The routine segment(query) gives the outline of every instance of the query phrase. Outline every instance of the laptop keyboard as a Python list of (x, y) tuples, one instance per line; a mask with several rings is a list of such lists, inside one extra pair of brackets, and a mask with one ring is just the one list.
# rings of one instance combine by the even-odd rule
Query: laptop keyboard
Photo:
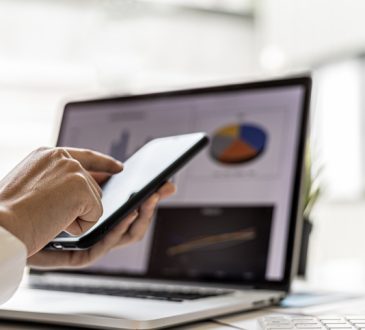
[(49, 285), (41, 284), (43, 285), (32, 285), (32, 288), (37, 289), (80, 293), (104, 295), (112, 296), (125, 297), (144, 299), (150, 299), (177, 302), (190, 301), (204, 298), (213, 297), (224, 295), (231, 293), (233, 291), (223, 290), (198, 290), (191, 288), (189, 290), (185, 289), (183, 291), (175, 290), (160, 290), (144, 288), (113, 287), (104, 287), (84, 286), (78, 285), (74, 286), (68, 285), (59, 285), (55, 284)]
[(301, 329), (321, 329), (326, 330), (337, 329), (335, 330), (344, 329), (365, 329), (365, 315), (361, 316), (357, 315), (358, 316), (334, 316), (312, 317), (304, 317), (296, 316), (298, 317), (288, 316), (269, 316), (261, 318), (259, 321), (261, 329), (268, 330), (275, 330), (290, 329), (294, 330)]

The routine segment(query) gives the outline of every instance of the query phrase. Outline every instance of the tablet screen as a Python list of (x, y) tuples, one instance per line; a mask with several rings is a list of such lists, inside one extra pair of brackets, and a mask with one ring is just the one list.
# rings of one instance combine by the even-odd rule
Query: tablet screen
[(84, 235), (98, 227), (112, 215), (134, 195), (139, 193), (171, 166), (172, 166), (193, 147), (204, 138), (204, 133), (194, 133), (190, 134), (155, 139), (149, 142), (133, 154), (129, 159), (125, 161), (123, 171), (111, 177), (107, 183), (102, 187), (103, 193), (102, 199), (103, 209), (103, 215), (95, 225), (87, 232)]

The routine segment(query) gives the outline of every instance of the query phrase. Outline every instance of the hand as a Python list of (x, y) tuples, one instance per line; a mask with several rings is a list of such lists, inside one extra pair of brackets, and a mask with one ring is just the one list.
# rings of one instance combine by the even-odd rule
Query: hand
[(91, 171), (104, 178), (122, 170), (121, 163), (108, 156), (90, 150), (66, 148), (42, 148), (33, 152), (20, 163), (13, 171), (0, 182), (0, 200), (2, 216), (0, 214), (0, 225), (17, 237), (26, 245), (29, 257), (44, 247), (48, 242), (65, 229), (73, 234), (80, 234), (90, 228), (102, 215), (101, 190), (97, 183), (88, 171)]
[(39, 252), (28, 259), (28, 264), (33, 267), (38, 268), (67, 268), (84, 267), (92, 263), (114, 248), (120, 247), (141, 240), (146, 232), (152, 220), (154, 212), (159, 200), (166, 198), (175, 192), (175, 186), (171, 183), (167, 183), (156, 193), (149, 198), (141, 207), (138, 212), (136, 211), (125, 218), (103, 239), (88, 250), (80, 251), (48, 251), (44, 250)]

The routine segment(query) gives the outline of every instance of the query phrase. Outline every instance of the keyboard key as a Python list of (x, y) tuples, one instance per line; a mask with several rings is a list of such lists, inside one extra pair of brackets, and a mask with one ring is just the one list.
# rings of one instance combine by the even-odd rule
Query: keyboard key
[(365, 329), (365, 316), (352, 316), (348, 318), (340, 316), (308, 317), (288, 316), (274, 315), (272, 316), (264, 317), (259, 320), (259, 323), (262, 329), (267, 330), (269, 329), (274, 330), (288, 329), (301, 330), (309, 329), (328, 330), (337, 330), (341, 329), (345, 330), (360, 329)]
[(365, 323), (365, 315), (349, 315), (345, 317), (347, 320), (351, 321), (355, 320), (353, 321), (358, 320), (364, 320)]
[(314, 328), (312, 329), (317, 329), (322, 327), (322, 325), (318, 323), (295, 323), (294, 326), (300, 329), (310, 329)]

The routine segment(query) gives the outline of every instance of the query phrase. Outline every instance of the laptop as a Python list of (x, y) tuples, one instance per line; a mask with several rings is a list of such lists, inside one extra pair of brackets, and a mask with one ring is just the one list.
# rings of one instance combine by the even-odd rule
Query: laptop
[(88, 148), (109, 154), (122, 161), (152, 138), (199, 131), (207, 132), (211, 140), (210, 146), (173, 178), (178, 188), (177, 194), (161, 204), (145, 237), (136, 244), (113, 251), (86, 269), (55, 271), (32, 270), (28, 285), (22, 287), (10, 301), (1, 307), (0, 317), (6, 319), (45, 322), (73, 326), (106, 329), (155, 329), (210, 318), (229, 313), (265, 307), (279, 302), (288, 292), (295, 263), (297, 235), (300, 231), (299, 202), (311, 83), (310, 77), (302, 76), (275, 80), (101, 99), (72, 102), (65, 105), (57, 145)]

